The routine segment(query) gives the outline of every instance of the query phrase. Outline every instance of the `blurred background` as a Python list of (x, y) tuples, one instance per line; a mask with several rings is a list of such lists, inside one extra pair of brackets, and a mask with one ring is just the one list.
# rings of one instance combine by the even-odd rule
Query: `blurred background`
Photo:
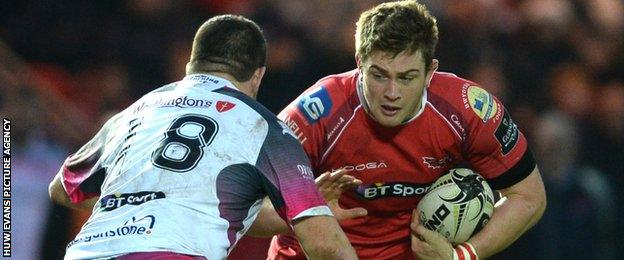
[[(18, 259), (61, 259), (66, 245), (75, 235), (89, 214), (53, 206), (48, 199), (47, 186), (65, 158), (91, 137), (106, 119), (152, 89), (183, 78), (195, 29), (214, 14), (228, 13), (242, 14), (258, 22), (265, 31), (269, 46), (268, 70), (258, 100), (276, 113), (306, 88), (325, 75), (343, 72), (354, 68), (354, 24), (360, 12), (381, 2), (370, 0), (179, 0), (79, 1), (57, 0), (7, 0), (0, 6), (0, 109), (2, 116), (13, 119), (13, 258)], [(624, 183), (624, 2), (620, 0), (422, 0), (439, 20), (440, 42), (435, 56), (440, 60), (440, 71), (448, 71), (477, 82), (504, 102), (531, 144), (539, 163), (548, 192), (548, 208), (540, 223), (494, 259), (623, 259), (624, 223), (617, 217), (623, 214)], [(268, 240), (246, 239), (230, 259), (264, 259)]]

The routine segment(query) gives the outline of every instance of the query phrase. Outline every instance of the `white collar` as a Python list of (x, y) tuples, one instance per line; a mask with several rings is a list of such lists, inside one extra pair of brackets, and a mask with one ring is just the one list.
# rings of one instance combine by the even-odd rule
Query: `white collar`
[(184, 77), (180, 84), (187, 85), (191, 86), (197, 84), (208, 84), (210, 88), (217, 88), (226, 87), (240, 91), (235, 85), (228, 80), (223, 78), (208, 74), (196, 73), (198, 74), (191, 74)]

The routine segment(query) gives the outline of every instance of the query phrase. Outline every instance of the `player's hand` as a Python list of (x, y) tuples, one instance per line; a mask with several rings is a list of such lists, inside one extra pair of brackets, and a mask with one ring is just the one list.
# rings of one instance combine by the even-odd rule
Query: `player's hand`
[(361, 184), (362, 181), (352, 176), (345, 174), (348, 172), (342, 169), (341, 169), (333, 172), (326, 172), (317, 177), (316, 184), (321, 194), (327, 202), (334, 215), (338, 221), (359, 217), (367, 215), (366, 209), (360, 207), (349, 209), (344, 209), (339, 205), (338, 200), (343, 192), (354, 188)]
[(410, 226), (411, 230), (411, 247), (414, 254), (419, 259), (426, 260), (430, 259), (443, 260), (449, 260), (453, 259), (453, 247), (444, 236), (434, 231), (429, 230), (420, 224), (419, 218), (417, 210), (414, 210), (412, 216), (412, 221)]
[(332, 172), (326, 172), (317, 177), (315, 181), (318, 188), (322, 196), (328, 201), (339, 199), (343, 192), (356, 187), (362, 183), (360, 180), (350, 175), (346, 175), (347, 171), (342, 169)]

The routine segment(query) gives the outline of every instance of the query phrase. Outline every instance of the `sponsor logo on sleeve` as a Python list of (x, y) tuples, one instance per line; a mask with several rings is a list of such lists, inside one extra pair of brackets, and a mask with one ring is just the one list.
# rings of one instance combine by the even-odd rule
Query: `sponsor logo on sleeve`
[(100, 209), (103, 211), (111, 211), (125, 205), (139, 205), (149, 201), (165, 198), (165, 194), (160, 191), (142, 191), (135, 193), (119, 193), (107, 195), (100, 199)]
[(465, 140), (466, 138), (467, 133), (458, 115), (454, 114), (453, 113), (450, 117), (450, 118), (455, 125), (457, 130), (460, 130), (458, 131), (460, 134), (462, 139)]
[(312, 170), (310, 166), (298, 164), (296, 168), (300, 171), (299, 172), (304, 179), (313, 181), (315, 180), (314, 175)]
[(323, 86), (318, 87), (318, 88), (303, 96), (299, 102), (298, 107), (305, 116), (309, 123), (312, 123), (323, 117), (328, 115), (332, 107), (332, 102), (329, 96), (328, 90)]
[(509, 114), (505, 109), (503, 117), (495, 132), (495, 136), (498, 141), (501, 145), (501, 150), (503, 155), (507, 155), (516, 145), (519, 137), (519, 131), (517, 125), (514, 123)]
[(295, 139), (299, 139), (298, 138), (290, 127), (284, 122), (280, 120), (278, 120), (278, 122), (282, 128), (282, 134), (285, 135), (289, 135), (295, 138)]
[(283, 122), (292, 132), (299, 141), (302, 145), (303, 144), (307, 141), (307, 137), (303, 135), (303, 131), (299, 126), (295, 120), (294, 120), (290, 118), (292, 117), (288, 116), (284, 118)]
[(345, 119), (341, 116), (340, 116), (336, 124), (326, 136), (326, 140), (329, 140), (337, 131), (340, 127), (345, 121)]
[(467, 97), (469, 105), (472, 109), (483, 121), (485, 123), (495, 115), (498, 109), (497, 104), (492, 95), (483, 89), (479, 87), (475, 86), (470, 86), (467, 90)]

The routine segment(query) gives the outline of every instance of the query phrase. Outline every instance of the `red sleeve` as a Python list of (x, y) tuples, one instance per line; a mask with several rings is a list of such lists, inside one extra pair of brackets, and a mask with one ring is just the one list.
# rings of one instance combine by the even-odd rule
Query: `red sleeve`
[(475, 85), (464, 85), (462, 91), (463, 99), (465, 103), (465, 117), (469, 125), (468, 139), (466, 141), (466, 154), (472, 167), (488, 179), (493, 188), (498, 189), (506, 188), (520, 181), (530, 174), (535, 166), (535, 162), (529, 149), (526, 138), (512, 119), (509, 113), (498, 99), (483, 89)]
[(322, 154), (319, 148), (323, 145), (320, 143), (324, 140), (322, 138), (323, 132), (322, 134), (323, 129), (319, 124), (313, 125), (307, 124), (300, 111), (296, 107), (288, 106), (279, 114), (279, 118), (287, 124), (297, 137), (299, 141), (303, 146), (304, 150), (311, 162), (312, 168), (316, 168), (320, 162)]
[(308, 89), (279, 113), (278, 118), (285, 122), (295, 134), (302, 145), (311, 162), (312, 169), (316, 169), (321, 162), (324, 149), (326, 145), (325, 134), (326, 129), (325, 125), (327, 120), (333, 112), (332, 111), (336, 107), (335, 103), (337, 93), (330, 93), (330, 90), (336, 88), (334, 80), (329, 79), (320, 81)]

